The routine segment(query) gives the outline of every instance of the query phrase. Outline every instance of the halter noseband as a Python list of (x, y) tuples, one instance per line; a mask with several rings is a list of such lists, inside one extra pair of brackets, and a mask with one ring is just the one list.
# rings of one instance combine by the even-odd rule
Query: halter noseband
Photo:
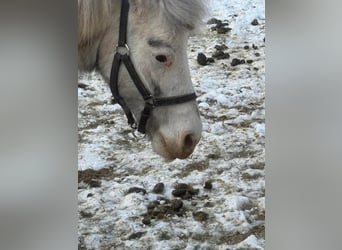
[[(129, 47), (127, 44), (127, 29), (129, 6), (128, 0), (122, 0), (121, 3), (120, 24), (119, 31), (119, 39), (112, 65), (110, 79), (110, 89), (115, 100), (122, 108), (128, 120), (128, 124), (133, 128), (144, 134), (146, 131), (146, 124), (152, 112), (153, 108), (161, 106), (166, 106), (184, 103), (196, 99), (196, 94), (194, 93), (184, 95), (158, 98), (154, 97), (145, 86), (135, 69), (129, 55)], [(139, 92), (145, 101), (145, 105), (138, 124), (132, 113), (124, 100), (119, 93), (118, 84), (118, 76), (121, 63), (122, 62), (124, 63), (129, 74)]]

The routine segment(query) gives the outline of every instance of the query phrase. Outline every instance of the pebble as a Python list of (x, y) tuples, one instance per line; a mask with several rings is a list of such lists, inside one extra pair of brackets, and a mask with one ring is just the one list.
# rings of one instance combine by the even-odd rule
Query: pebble
[(250, 48), (247, 44), (245, 47), (244, 45), (244, 49), (248, 50)]
[(245, 63), (245, 61), (240, 59), (234, 58), (231, 63), (231, 66), (235, 66)]
[(96, 180), (92, 180), (89, 182), (89, 186), (92, 188), (96, 188), (101, 186), (101, 182)]
[(214, 18), (212, 18), (206, 22), (208, 23), (206, 24), (218, 24), (222, 23), (222, 21), (218, 19)]
[(171, 206), (174, 211), (178, 211), (183, 207), (183, 203), (182, 200), (178, 199), (173, 200), (171, 202)]
[(143, 217), (142, 223), (146, 225), (150, 225), (151, 223), (151, 219), (147, 217), (145, 217), (144, 219)]
[(199, 193), (199, 189), (190, 188), (187, 190), (188, 192), (191, 196), (196, 195)]
[(204, 188), (210, 190), (211, 190), (213, 186), (211, 181), (206, 181), (204, 185)]
[(89, 212), (81, 211), (80, 214), (83, 218), (90, 218), (94, 215), (93, 214)]
[(207, 63), (214, 63), (215, 62), (214, 58), (210, 57), (207, 58)]
[(224, 44), (220, 45), (216, 45), (215, 48), (216, 50), (220, 50), (223, 51), (229, 48)]
[(146, 232), (138, 232), (131, 234), (128, 238), (128, 240), (136, 240), (142, 237)]
[(204, 207), (213, 207), (216, 205), (212, 202), (206, 202), (204, 205)]
[(78, 88), (87, 89), (88, 85), (87, 85), (83, 83), (78, 83)]
[(198, 64), (202, 65), (203, 66), (207, 65), (207, 57), (202, 53), (198, 53), (197, 60)]
[(156, 204), (152, 202), (153, 203), (149, 203), (147, 206), (147, 209), (150, 210), (154, 209), (154, 208), (158, 206)]
[(154, 187), (152, 192), (158, 194), (160, 194), (164, 192), (165, 185), (162, 183), (157, 183)]
[(146, 190), (142, 188), (136, 187), (132, 187), (128, 189), (127, 194), (134, 193), (139, 193), (146, 194)]
[(228, 27), (218, 27), (220, 28), (216, 28), (217, 33), (220, 34), (224, 34), (230, 31), (232, 29)]
[(219, 60), (222, 59), (228, 59), (230, 57), (229, 53), (226, 53), (220, 50), (216, 50), (218, 51), (214, 52), (212, 56), (217, 59)]
[(221, 20), (214, 18), (210, 19), (207, 23), (208, 24), (215, 24), (215, 26), (211, 27), (212, 32), (213, 31), (217, 31), (218, 34), (224, 34), (230, 31), (231, 29), (230, 27), (226, 27), (230, 24), (227, 22), (222, 22)]
[(200, 211), (199, 212), (195, 212), (194, 211), (193, 216), (196, 221), (198, 221), (202, 222), (208, 220), (209, 216), (207, 213)]
[(255, 26), (259, 24), (257, 19), (255, 19), (250, 23)]
[(180, 197), (184, 196), (187, 192), (187, 189), (176, 189), (172, 191), (172, 195), (176, 197)]
[(199, 189), (195, 189), (190, 185), (184, 183), (180, 183), (176, 185), (174, 190), (172, 191), (172, 195), (176, 197), (180, 197), (183, 199), (191, 199), (193, 196), (198, 194), (199, 193)]
[(247, 60), (245, 61), (249, 64), (253, 63), (253, 60)]

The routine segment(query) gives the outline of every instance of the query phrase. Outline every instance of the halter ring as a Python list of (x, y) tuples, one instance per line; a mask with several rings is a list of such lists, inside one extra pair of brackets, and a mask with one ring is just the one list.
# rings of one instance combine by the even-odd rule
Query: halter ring
[(128, 46), (126, 42), (124, 46), (117, 46), (116, 48), (116, 52), (121, 55), (129, 55), (129, 51), (130, 51)]

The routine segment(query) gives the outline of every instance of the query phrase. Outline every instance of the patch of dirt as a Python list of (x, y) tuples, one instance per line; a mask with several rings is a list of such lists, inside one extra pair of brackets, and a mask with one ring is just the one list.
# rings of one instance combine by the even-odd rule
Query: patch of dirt
[(246, 181), (256, 180), (263, 177), (264, 176), (260, 173), (258, 173), (251, 175), (250, 173), (246, 173), (246, 172), (242, 174), (242, 179)]
[(83, 170), (79, 170), (78, 173), (78, 183), (84, 182), (85, 183), (89, 185), (101, 179), (105, 178), (109, 178), (113, 176), (113, 172), (112, 169), (106, 168), (102, 168), (104, 169), (96, 170), (91, 169)]
[(261, 224), (256, 226), (255, 226), (250, 230), (247, 232), (243, 233), (239, 232), (235, 232), (231, 234), (225, 235), (222, 236), (219, 241), (219, 244), (223, 244), (234, 245), (239, 243), (243, 241), (248, 237), (251, 235), (255, 235), (258, 238), (265, 238), (265, 228), (263, 224)]
[[(206, 222), (209, 218), (209, 214), (205, 213), (207, 212), (200, 211), (196, 208), (197, 202), (208, 199), (208, 195), (202, 196), (198, 196), (199, 192), (199, 189), (194, 189), (191, 184), (181, 183), (177, 183), (174, 190), (172, 191), (172, 195), (177, 198), (173, 199), (169, 199), (164, 196), (160, 196), (155, 200), (151, 202), (147, 205), (147, 212), (141, 215), (142, 217), (142, 223), (145, 225), (151, 225), (153, 221), (162, 220), (168, 220), (175, 216), (182, 217), (186, 217), (188, 214), (188, 212), (191, 212), (194, 219), (201, 222)], [(186, 204), (182, 201), (193, 199), (197, 200)]]
[(192, 173), (192, 172), (197, 170), (197, 171), (201, 172), (207, 169), (208, 169), (209, 165), (209, 161), (205, 160), (206, 161), (202, 161), (193, 163), (186, 165), (183, 171), (179, 174), (177, 176), (181, 177), (185, 177)]

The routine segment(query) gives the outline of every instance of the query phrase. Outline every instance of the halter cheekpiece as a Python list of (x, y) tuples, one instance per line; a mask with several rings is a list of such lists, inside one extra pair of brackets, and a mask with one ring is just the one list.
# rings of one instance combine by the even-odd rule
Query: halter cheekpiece
[[(127, 30), (129, 6), (128, 0), (122, 0), (121, 3), (120, 24), (119, 29), (119, 39), (112, 65), (110, 79), (110, 88), (115, 101), (121, 106), (128, 120), (128, 124), (133, 128), (144, 134), (146, 131), (146, 124), (152, 112), (153, 108), (184, 103), (196, 99), (196, 94), (194, 93), (184, 95), (158, 98), (152, 95), (148, 89), (147, 89), (136, 71), (129, 54), (129, 47), (127, 43)], [(119, 93), (118, 84), (118, 78), (121, 62), (123, 62), (130, 76), (139, 92), (145, 101), (145, 105), (139, 122), (137, 122), (128, 106)]]

